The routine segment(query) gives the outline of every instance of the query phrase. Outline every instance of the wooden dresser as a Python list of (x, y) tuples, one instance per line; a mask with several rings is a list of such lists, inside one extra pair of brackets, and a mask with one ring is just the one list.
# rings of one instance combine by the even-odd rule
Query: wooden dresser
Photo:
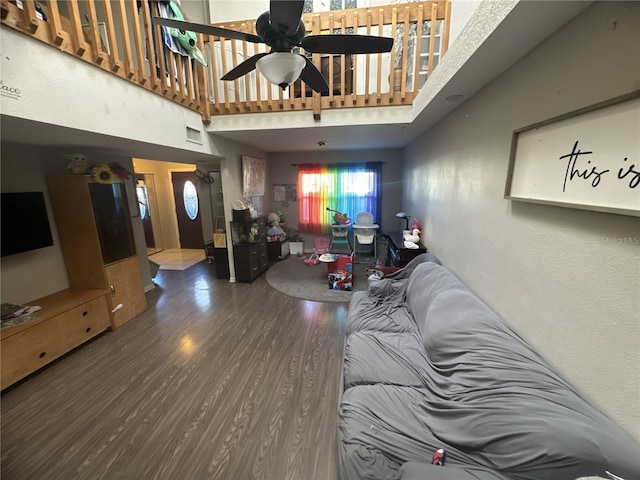
[(258, 217), (247, 221), (235, 221), (231, 222), (231, 229), (233, 246), (234, 264), (236, 280), (240, 282), (251, 282), (261, 274), (267, 270), (269, 266), (266, 237), (266, 221), (265, 217)]
[(67, 289), (27, 303), (31, 306), (40, 306), (41, 310), (25, 319), (15, 319), (0, 331), (1, 344), (0, 349), (1, 360), (0, 365), (1, 388), (4, 389), (109, 328), (111, 316), (107, 298), (108, 289)]

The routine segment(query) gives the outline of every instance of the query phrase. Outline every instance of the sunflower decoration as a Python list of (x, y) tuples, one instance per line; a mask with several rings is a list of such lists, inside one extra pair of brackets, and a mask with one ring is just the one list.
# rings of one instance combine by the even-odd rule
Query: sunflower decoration
[(91, 175), (96, 182), (100, 184), (112, 184), (116, 180), (116, 176), (113, 172), (110, 166), (106, 164), (102, 164), (94, 167), (91, 173)]

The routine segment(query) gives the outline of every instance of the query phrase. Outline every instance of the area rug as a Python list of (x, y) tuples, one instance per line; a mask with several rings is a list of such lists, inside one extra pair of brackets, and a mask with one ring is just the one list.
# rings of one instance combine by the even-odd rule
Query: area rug
[(355, 264), (353, 290), (349, 291), (330, 290), (327, 275), (327, 265), (322, 263), (315, 265), (309, 266), (304, 263), (304, 257), (289, 256), (289, 257), (271, 266), (266, 274), (266, 280), (271, 287), (287, 295), (300, 299), (325, 302), (349, 302), (353, 291), (363, 290), (367, 290), (366, 264)]

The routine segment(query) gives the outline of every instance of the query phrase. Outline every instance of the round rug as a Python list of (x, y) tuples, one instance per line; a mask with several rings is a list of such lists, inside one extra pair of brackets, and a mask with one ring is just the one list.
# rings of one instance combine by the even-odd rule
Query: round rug
[[(306, 300), (328, 302), (339, 302), (348, 303), (351, 299), (352, 291), (329, 290), (327, 265), (323, 263), (309, 266), (304, 263), (304, 257), (291, 256), (272, 265), (266, 273), (266, 280), (271, 287), (289, 296)], [(364, 265), (356, 264), (354, 271), (353, 291), (366, 290), (367, 284)]]

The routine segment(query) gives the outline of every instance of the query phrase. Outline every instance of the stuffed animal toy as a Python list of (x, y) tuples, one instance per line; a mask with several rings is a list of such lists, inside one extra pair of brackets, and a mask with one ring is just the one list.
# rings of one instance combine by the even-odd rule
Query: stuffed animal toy
[(66, 168), (74, 174), (85, 174), (87, 171), (87, 157), (83, 154), (76, 153), (74, 154), (66, 154), (62, 156), (70, 162)]
[(412, 227), (412, 231), (414, 234), (417, 229), (419, 237), (421, 234), (421, 226), (417, 219), (414, 219), (414, 221)]
[(250, 243), (255, 243), (255, 238), (256, 236), (259, 232), (258, 225), (256, 224), (252, 224), (250, 228), (250, 231), (248, 237)]
[[(192, 58), (206, 67), (208, 66), (203, 54), (196, 45), (197, 41), (197, 38), (195, 33), (191, 31), (184, 31), (177, 28), (169, 27), (170, 35), (174, 37), (189, 55)], [(185, 21), (185, 19), (179, 5), (173, 1), (169, 1), (169, 6), (174, 18), (178, 20)]]
[(350, 223), (351, 219), (347, 217), (347, 215), (339, 212), (339, 211), (331, 209), (327, 207), (326, 210), (329, 211), (334, 212), (333, 220), (333, 224), (336, 225), (346, 225)]
[(280, 226), (279, 222), (275, 221), (273, 221), (271, 227), (267, 229), (267, 236), (270, 237), (271, 241), (276, 241), (280, 239), (280, 238), (284, 236), (284, 231)]
[(413, 229), (411, 234), (407, 234), (404, 236), (404, 240), (408, 242), (411, 242), (417, 244), (420, 242), (420, 230), (416, 229)]
[(280, 217), (277, 213), (273, 212), (272, 212), (268, 214), (267, 217), (268, 222), (272, 225), (275, 223), (273, 222), (280, 222)]

